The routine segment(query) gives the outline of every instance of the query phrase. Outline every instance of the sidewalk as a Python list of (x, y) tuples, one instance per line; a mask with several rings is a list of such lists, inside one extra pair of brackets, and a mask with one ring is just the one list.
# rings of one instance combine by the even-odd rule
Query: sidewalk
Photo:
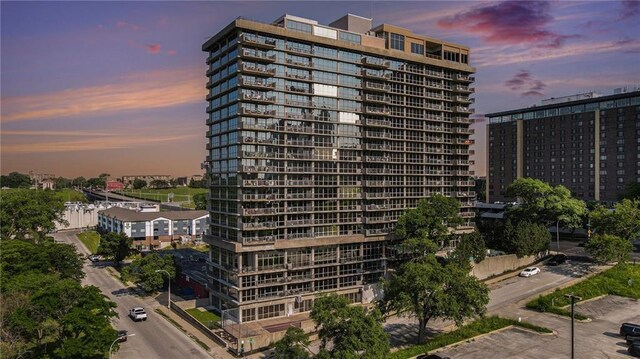
[(165, 317), (165, 319), (169, 318), (169, 322), (185, 333), (198, 344), (202, 343), (206, 345), (208, 349), (203, 347), (213, 358), (220, 359), (235, 358), (233, 356), (217, 343), (212, 340), (179, 316), (171, 311), (165, 306), (161, 306), (157, 308)]

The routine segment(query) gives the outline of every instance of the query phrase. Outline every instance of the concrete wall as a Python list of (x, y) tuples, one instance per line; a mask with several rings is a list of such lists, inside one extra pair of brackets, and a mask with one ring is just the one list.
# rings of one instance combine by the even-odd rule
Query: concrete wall
[(67, 206), (64, 212), (64, 219), (69, 223), (67, 225), (56, 223), (56, 230), (74, 229), (78, 229), (97, 226), (98, 222), (98, 208), (91, 206), (91, 207), (84, 205), (79, 205), (75, 206)]
[(541, 256), (526, 256), (522, 258), (518, 258), (514, 253), (509, 255), (505, 255), (485, 258), (482, 262), (473, 265), (472, 274), (481, 280), (510, 271), (512, 271), (522, 267), (528, 266), (538, 260)]

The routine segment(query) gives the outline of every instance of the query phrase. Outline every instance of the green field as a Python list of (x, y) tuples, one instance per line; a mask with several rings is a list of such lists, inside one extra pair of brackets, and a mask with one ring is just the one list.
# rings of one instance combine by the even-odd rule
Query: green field
[(145, 188), (138, 190), (130, 190), (118, 191), (117, 193), (132, 197), (162, 202), (168, 202), (168, 194), (173, 192), (173, 198), (172, 202), (184, 202), (193, 203), (192, 196), (199, 193), (206, 193), (208, 190), (204, 188), (176, 187), (177, 188), (161, 189), (151, 189)]
[(77, 234), (78, 239), (87, 247), (92, 254), (96, 254), (98, 246), (99, 245), (100, 237), (98, 233), (94, 231), (88, 231)]
[(410, 358), (455, 343), (467, 340), (482, 334), (488, 333), (511, 325), (517, 326), (529, 329), (539, 333), (551, 333), (552, 331), (547, 328), (541, 327), (525, 322), (518, 322), (517, 320), (495, 316), (481, 318), (450, 332), (436, 335), (423, 344), (414, 345), (390, 354), (387, 358), (396, 359), (401, 359)]
[(186, 309), (187, 312), (201, 323), (211, 329), (215, 327), (219, 322), (221, 318), (215, 313), (211, 311), (202, 311), (198, 308)]
[[(570, 300), (563, 295), (568, 294), (573, 294), (585, 300), (603, 295), (614, 295), (633, 298), (640, 299), (640, 266), (629, 264), (619, 264), (605, 271), (567, 288), (557, 290), (552, 293), (545, 296), (541, 296), (530, 302), (526, 306), (531, 309), (543, 312), (549, 312), (561, 315), (570, 316), (570, 312), (562, 307), (569, 305)], [(588, 319), (584, 315), (576, 314), (576, 319)], [(631, 279), (631, 286), (627, 282)]]

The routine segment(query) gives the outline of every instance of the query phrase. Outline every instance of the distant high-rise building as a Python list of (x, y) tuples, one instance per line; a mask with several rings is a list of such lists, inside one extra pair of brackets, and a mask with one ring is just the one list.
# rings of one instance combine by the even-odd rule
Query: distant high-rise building
[(241, 322), (288, 315), (309, 310), (316, 293), (331, 291), (345, 296), (354, 302), (371, 301), (373, 294), (370, 284), (377, 282), (386, 270), (385, 250), (399, 215), (416, 206), (419, 200), (436, 194), (457, 197), (462, 203), (461, 214), (471, 226), (475, 195), (469, 169), (470, 106), (474, 68), (469, 65), (469, 48), (416, 34), (386, 23), (372, 29), (372, 19), (348, 15), (325, 27), (315, 21), (287, 15), (270, 24), (241, 19), (235, 20), (202, 46), (208, 54), (207, 164), (210, 187), (211, 235), (205, 238), (211, 247), (211, 304)]
[(488, 197), (490, 201), (510, 201), (514, 198), (506, 198), (505, 190), (516, 178), (527, 177), (539, 179), (552, 185), (562, 185), (570, 189), (574, 196), (585, 200), (614, 201), (627, 184), (640, 181), (640, 91), (618, 92), (613, 95), (601, 97), (593, 93), (581, 94), (543, 101), (544, 105), (489, 114), (488, 137)]

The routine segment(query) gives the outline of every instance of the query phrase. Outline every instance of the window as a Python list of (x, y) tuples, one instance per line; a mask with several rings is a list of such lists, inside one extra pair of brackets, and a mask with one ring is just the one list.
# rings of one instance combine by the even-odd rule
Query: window
[(342, 32), (339, 32), (339, 39), (345, 41), (351, 42), (356, 44), (360, 44), (361, 42), (361, 36), (357, 34), (355, 34), (344, 32), (340, 31)]
[(415, 54), (418, 54), (423, 55), (424, 53), (424, 46), (423, 44), (411, 43), (411, 52)]
[(288, 20), (287, 23), (287, 28), (291, 30), (309, 33), (312, 33), (312, 25), (299, 22), (290, 20)]
[(390, 36), (390, 48), (393, 49), (404, 51), (404, 36), (402, 35), (391, 33)]

